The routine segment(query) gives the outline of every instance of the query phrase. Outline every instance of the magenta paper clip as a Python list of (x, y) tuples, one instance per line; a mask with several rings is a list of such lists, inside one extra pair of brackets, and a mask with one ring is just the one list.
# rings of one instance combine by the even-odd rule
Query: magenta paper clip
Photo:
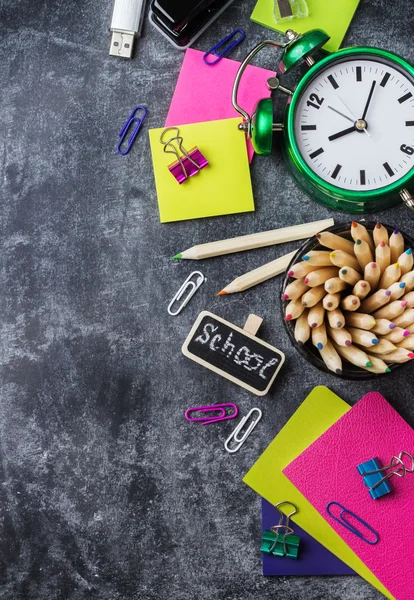
[[(216, 422), (235, 418), (238, 414), (238, 408), (235, 404), (231, 403), (226, 403), (222, 404), (219, 404), (188, 408), (185, 412), (185, 417), (188, 421), (193, 422), (202, 421), (202, 425), (205, 425)], [(189, 415), (191, 412), (206, 413), (218, 413), (218, 414), (207, 416), (190, 417)], [(230, 407), (234, 409), (234, 412), (227, 414), (225, 408)]]
[[(177, 160), (168, 167), (170, 171), (178, 182), (180, 184), (184, 183), (192, 176), (197, 174), (209, 164), (207, 160), (197, 147), (193, 148), (189, 153), (183, 146), (183, 137), (179, 135), (179, 131), (178, 127), (168, 127), (161, 132), (160, 139), (160, 143), (164, 145), (164, 152), (175, 155)], [(164, 136), (170, 131), (174, 131), (175, 135), (164, 141)]]
[[(212, 48), (203, 55), (203, 60), (207, 65), (211, 66), (216, 64), (224, 57), (235, 47), (242, 42), (245, 38), (245, 32), (240, 29), (236, 29), (228, 35), (219, 42)], [(208, 56), (214, 57), (214, 60), (208, 60)]]

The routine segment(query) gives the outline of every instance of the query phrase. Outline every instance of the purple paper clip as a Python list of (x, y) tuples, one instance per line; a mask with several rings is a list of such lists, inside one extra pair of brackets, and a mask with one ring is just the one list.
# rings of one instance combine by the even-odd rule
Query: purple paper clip
[[(168, 168), (180, 185), (193, 176), (197, 174), (205, 167), (209, 164), (207, 160), (197, 147), (193, 148), (189, 153), (183, 146), (183, 137), (179, 135), (179, 131), (178, 127), (170, 127), (163, 130), (160, 136), (160, 141), (164, 146), (164, 152), (176, 155), (177, 160), (172, 163)], [(172, 130), (176, 132), (174, 136), (164, 141), (164, 137), (167, 132)], [(173, 142), (178, 146), (176, 147)]]
[[(138, 104), (132, 111), (124, 125), (119, 134), (120, 139), (117, 145), (117, 150), (120, 155), (126, 155), (129, 151), (138, 133), (147, 114), (146, 108)], [(131, 126), (134, 122), (136, 124), (127, 142), (126, 150), (121, 150), (121, 146), (126, 138)], [(144, 111), (142, 117), (136, 117), (135, 115), (138, 110)]]
[[(238, 414), (238, 408), (235, 404), (231, 403), (223, 403), (221, 404), (211, 405), (196, 407), (188, 408), (185, 412), (185, 417), (188, 421), (193, 422), (202, 421), (202, 425), (205, 425), (216, 422), (235, 418)], [(219, 414), (208, 416), (191, 417), (188, 415), (192, 412), (205, 413), (210, 413), (214, 412)], [(234, 413), (226, 414), (226, 407), (231, 407), (234, 409)]]
[[(216, 64), (224, 57), (235, 47), (242, 42), (245, 38), (245, 32), (240, 29), (236, 29), (233, 31), (219, 42), (212, 48), (204, 54), (203, 59), (206, 65), (212, 66)], [(207, 59), (209, 55), (216, 57), (214, 60), (209, 61)], [(227, 42), (231, 42), (227, 45), (226, 47)]]

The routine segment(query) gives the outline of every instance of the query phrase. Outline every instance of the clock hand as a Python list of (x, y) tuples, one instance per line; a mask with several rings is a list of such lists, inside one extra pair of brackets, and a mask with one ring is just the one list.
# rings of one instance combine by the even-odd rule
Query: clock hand
[(332, 141), (355, 131), (357, 131), (357, 129), (355, 125), (354, 126), (341, 131), (332, 135), (327, 138), (331, 141)]
[(375, 87), (376, 83), (376, 81), (374, 80), (371, 87), (367, 101), (365, 107), (362, 118), (362, 120), (365, 120), (366, 115), (370, 104)]
[(343, 113), (332, 107), (333, 106), (328, 105), (328, 108), (352, 122), (354, 122), (354, 119), (352, 119)]
[[(354, 122), (357, 122), (358, 120), (341, 97), (337, 92), (336, 95), (341, 102), (345, 107), (354, 119)], [(369, 136), (367, 137), (371, 137), (369, 133), (365, 127), (364, 132)]]

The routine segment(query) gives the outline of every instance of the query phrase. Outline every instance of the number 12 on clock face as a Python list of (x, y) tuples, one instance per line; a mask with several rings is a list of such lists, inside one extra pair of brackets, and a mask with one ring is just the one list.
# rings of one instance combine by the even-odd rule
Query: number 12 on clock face
[(338, 52), (324, 59), (312, 67), (299, 83), (287, 112), (286, 123), (287, 158), (299, 183), (311, 195), (324, 204), (353, 212), (371, 210), (379, 210), (400, 201), (399, 193), (414, 177), (414, 69), (402, 59), (385, 51), (369, 48), (354, 48)]

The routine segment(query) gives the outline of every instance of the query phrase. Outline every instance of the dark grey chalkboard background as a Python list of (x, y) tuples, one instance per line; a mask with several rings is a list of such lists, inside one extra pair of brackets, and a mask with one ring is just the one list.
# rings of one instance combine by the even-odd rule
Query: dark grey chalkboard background
[[(0, 4), (1, 50), (1, 255), (0, 546), (0, 599), (189, 600), (377, 600), (382, 596), (358, 577), (318, 578), (263, 578), (260, 571), (260, 499), (240, 481), (243, 475), (315, 385), (325, 384), (352, 404), (368, 391), (379, 390), (414, 425), (412, 365), (374, 382), (347, 383), (313, 369), (293, 350), (283, 329), (278, 300), (278, 279), (238, 295), (216, 298), (214, 294), (235, 277), (294, 248), (295, 243), (196, 263), (172, 261), (170, 256), (196, 243), (329, 217), (332, 212), (303, 196), (286, 172), (277, 143), (271, 159), (256, 158), (251, 169), (257, 212), (220, 218), (160, 225), (146, 130), (163, 125), (183, 57), (146, 23), (135, 59), (126, 61), (108, 56), (111, 0), (3, 0)], [(288, 359), (270, 394), (261, 400), (182, 356), (179, 349), (197, 315), (204, 308), (242, 326), (250, 311), (265, 318), (261, 337), (285, 352)], [(344, 43), (351, 45), (371, 44), (393, 50), (414, 63), (414, 8), (412, 0), (362, 0)], [(205, 427), (185, 422), (184, 411), (188, 406), (219, 401), (235, 401), (243, 414), (256, 405), (263, 409), (264, 417), (240, 453), (229, 456), (222, 445), (235, 424), (230, 421)], [(195, 46), (205, 50), (236, 26), (247, 30), (247, 41), (231, 55), (238, 59), (269, 32), (248, 20), (255, 0), (237, 0)], [(150, 111), (143, 131), (129, 155), (123, 158), (115, 153), (116, 136), (132, 107), (144, 103)], [(196, 266), (209, 278), (179, 318), (170, 317), (165, 308), (180, 284)], [(402, 205), (377, 216), (414, 234), (414, 216)], [(270, 68), (276, 61), (271, 51), (258, 62)]]

